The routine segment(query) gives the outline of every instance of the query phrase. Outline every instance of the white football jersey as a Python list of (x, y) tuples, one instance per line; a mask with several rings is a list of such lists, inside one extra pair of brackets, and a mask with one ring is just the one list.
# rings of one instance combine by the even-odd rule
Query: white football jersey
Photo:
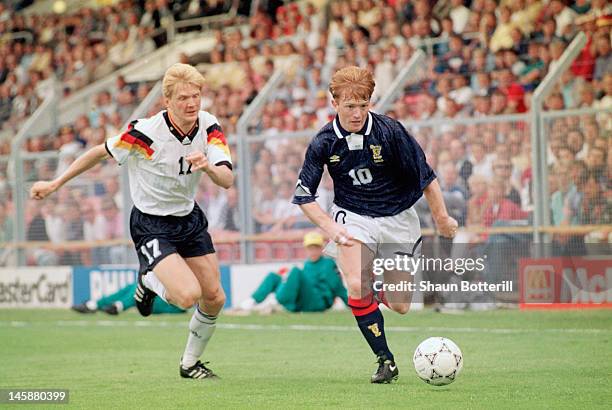
[(190, 163), (184, 158), (194, 152), (200, 151), (205, 153), (210, 163), (216, 165), (226, 164), (231, 170), (232, 165), (230, 153), (225, 137), (216, 118), (208, 112), (200, 111), (198, 119), (191, 130), (184, 132), (173, 123), (167, 111), (163, 110), (150, 118), (133, 121), (125, 133), (108, 139), (105, 143), (108, 153), (121, 165), (127, 162), (132, 200), (137, 209), (144, 213), (162, 216), (170, 215), (177, 216), (184, 216), (190, 213), (194, 206), (194, 197), (202, 171), (192, 172)]

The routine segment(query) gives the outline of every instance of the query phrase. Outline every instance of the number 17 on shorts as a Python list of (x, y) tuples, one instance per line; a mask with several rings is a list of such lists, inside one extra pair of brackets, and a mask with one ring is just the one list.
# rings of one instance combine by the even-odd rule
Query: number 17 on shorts
[(160, 247), (159, 240), (156, 238), (149, 241), (144, 245), (141, 246), (140, 251), (142, 255), (146, 258), (149, 265), (153, 264), (157, 258), (159, 258), (162, 254)]

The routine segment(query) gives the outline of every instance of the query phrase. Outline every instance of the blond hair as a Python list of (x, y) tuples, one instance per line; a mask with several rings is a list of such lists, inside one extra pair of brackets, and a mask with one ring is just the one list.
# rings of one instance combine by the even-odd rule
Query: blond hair
[(329, 90), (335, 100), (338, 102), (342, 99), (370, 100), (375, 86), (375, 82), (373, 76), (368, 70), (354, 66), (350, 66), (339, 70), (334, 74), (331, 80)]
[(162, 82), (162, 92), (164, 97), (171, 98), (174, 92), (177, 83), (188, 83), (200, 88), (204, 86), (205, 80), (201, 73), (194, 67), (188, 64), (177, 63), (169, 67), (165, 73)]

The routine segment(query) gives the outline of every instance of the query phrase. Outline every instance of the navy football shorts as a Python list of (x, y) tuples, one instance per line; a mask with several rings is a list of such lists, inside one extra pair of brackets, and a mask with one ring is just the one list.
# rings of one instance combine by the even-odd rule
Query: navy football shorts
[(215, 251), (210, 234), (207, 232), (208, 222), (203, 212), (196, 203), (191, 213), (185, 216), (160, 216), (145, 214), (133, 206), (130, 218), (130, 231), (138, 256), (140, 264), (140, 274), (151, 270), (163, 259), (170, 254), (177, 253), (184, 258), (194, 257), (214, 253)]

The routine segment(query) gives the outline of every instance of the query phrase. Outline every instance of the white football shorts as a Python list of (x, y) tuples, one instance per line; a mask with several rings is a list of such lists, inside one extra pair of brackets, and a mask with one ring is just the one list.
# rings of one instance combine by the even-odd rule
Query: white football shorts
[[(394, 216), (382, 217), (374, 217), (359, 215), (333, 204), (332, 209), (332, 218), (335, 222), (344, 226), (347, 231), (352, 237), (368, 246), (377, 257), (386, 258), (393, 257), (396, 252), (407, 254), (411, 256), (420, 254), (421, 231), (419, 218), (414, 207), (409, 208)], [(331, 257), (337, 257), (337, 244), (331, 240), (325, 248), (325, 253)]]

